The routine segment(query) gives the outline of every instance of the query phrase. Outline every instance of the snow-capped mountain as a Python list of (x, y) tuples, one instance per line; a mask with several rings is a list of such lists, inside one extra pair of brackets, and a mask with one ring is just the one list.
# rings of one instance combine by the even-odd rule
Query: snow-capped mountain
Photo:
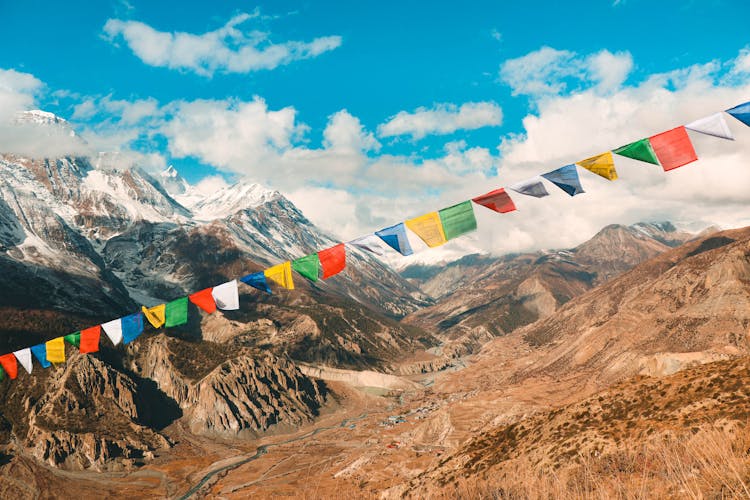
[(277, 191), (267, 189), (259, 184), (242, 181), (205, 195), (196, 192), (190, 185), (183, 193), (174, 193), (175, 198), (191, 209), (194, 219), (201, 221), (208, 221), (228, 217), (242, 210), (251, 209), (280, 198), (281, 194)]
[(182, 195), (188, 192), (191, 188), (190, 184), (180, 175), (174, 167), (170, 165), (163, 171), (159, 174), (159, 182), (167, 191), (171, 196), (176, 197)]

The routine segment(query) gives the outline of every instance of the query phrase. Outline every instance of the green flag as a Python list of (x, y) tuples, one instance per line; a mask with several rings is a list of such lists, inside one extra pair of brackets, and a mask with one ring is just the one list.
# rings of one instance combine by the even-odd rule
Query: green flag
[(80, 340), (81, 336), (80, 331), (70, 334), (64, 336), (64, 340), (70, 344), (76, 347), (80, 347)]
[(475, 218), (471, 201), (466, 201), (447, 208), (443, 209), (438, 212), (442, 224), (446, 239), (450, 240), (468, 232), (474, 231), (477, 227), (477, 223)]
[(0, 381), (4, 380), (5, 378), (5, 372), (1, 366), (0, 368)]
[(291, 262), (292, 269), (311, 281), (317, 281), (318, 279), (320, 264), (318, 254), (311, 254), (295, 260)]
[(165, 327), (169, 328), (186, 324), (188, 319), (188, 297), (182, 297), (166, 304), (165, 313)]
[(659, 162), (652, 147), (648, 138), (640, 140), (613, 150), (613, 152), (619, 155), (646, 162), (659, 165)]

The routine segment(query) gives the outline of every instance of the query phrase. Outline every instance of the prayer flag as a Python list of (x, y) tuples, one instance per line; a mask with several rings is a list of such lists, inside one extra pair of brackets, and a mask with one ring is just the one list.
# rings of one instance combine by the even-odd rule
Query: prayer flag
[(697, 160), (696, 154), (692, 144), (684, 126), (680, 126), (671, 130), (650, 137), (650, 142), (661, 164), (664, 171), (668, 171)]
[(616, 180), (617, 178), (612, 152), (609, 151), (577, 162), (578, 165), (608, 180)]
[(287, 261), (267, 269), (263, 272), (265, 276), (286, 289), (293, 290), (294, 286), (291, 270), (291, 263)]
[(744, 103), (729, 109), (725, 111), (732, 116), (746, 125), (750, 126), (750, 102)]
[(80, 335), (80, 344), (79, 351), (82, 353), (89, 353), (98, 352), (99, 348), (99, 343), (101, 331), (101, 325), (96, 326), (81, 330)]
[(500, 188), (487, 193), (472, 199), (472, 201), (487, 208), (500, 213), (505, 213), (517, 210), (516, 206), (511, 198), (504, 188)]
[(319, 259), (317, 254), (311, 254), (295, 260), (291, 262), (292, 269), (300, 274), (309, 280), (314, 282), (318, 280), (320, 265)]
[(80, 344), (80, 331), (70, 334), (64, 336), (64, 340), (75, 347), (79, 348)]
[(47, 368), (51, 365), (46, 356), (46, 344), (39, 344), (31, 347), (30, 349), (33, 354), (37, 359), (43, 368)]
[(216, 304), (212, 295), (212, 288), (206, 288), (189, 296), (189, 300), (198, 307), (206, 312), (210, 314), (216, 311)]
[(16, 357), (17, 361), (23, 366), (27, 373), (31, 374), (33, 368), (30, 348), (24, 348), (13, 353)]
[(347, 244), (380, 256), (384, 255), (385, 253), (384, 249), (380, 243), (382, 240), (374, 234), (368, 234), (370, 235), (363, 236), (349, 242)]
[(734, 140), (734, 137), (722, 113), (715, 113), (715, 114), (696, 120), (684, 126), (686, 129), (712, 136), (729, 140)]
[(263, 272), (256, 272), (258, 273), (253, 273), (240, 278), (240, 280), (250, 286), (267, 293), (272, 294), (272, 291), (268, 285), (266, 277)]
[(141, 335), (144, 329), (143, 318), (143, 314), (139, 312), (121, 318), (121, 330), (123, 343), (127, 345)]
[(389, 246), (400, 253), (405, 256), (411, 255), (413, 251), (407, 237), (406, 230), (404, 223), (403, 222), (374, 232), (379, 237)]
[(405, 221), (405, 225), (416, 234), (430, 247), (434, 247), (442, 245), (447, 242), (440, 218), (437, 212), (431, 212), (416, 218), (410, 219)]
[(64, 363), (66, 359), (65, 354), (65, 345), (63, 337), (58, 337), (45, 343), (46, 351), (46, 359), (51, 363)]
[(4, 371), (8, 375), (10, 379), (16, 379), (18, 370), (15, 354), (10, 353), (0, 356), (0, 365)]
[(121, 319), (117, 319), (108, 322), (101, 325), (107, 336), (111, 341), (115, 345), (119, 344), (122, 340), (122, 323)]
[(142, 311), (149, 323), (155, 328), (159, 328), (165, 324), (166, 318), (166, 304), (162, 304), (149, 308), (142, 306)]
[(529, 179), (507, 186), (510, 189), (522, 194), (539, 198), (544, 197), (549, 195), (542, 181), (540, 176), (536, 176)]
[(619, 155), (654, 164), (659, 165), (659, 162), (651, 145), (649, 139), (645, 138), (613, 150), (613, 152)]
[(318, 252), (318, 256), (323, 273), (322, 275), (322, 279), (326, 279), (341, 272), (346, 266), (346, 252), (344, 243), (341, 243), (330, 248)]
[(188, 297), (182, 297), (166, 304), (165, 319), (165, 327), (169, 328), (186, 324), (188, 320)]
[(477, 224), (472, 205), (470, 201), (466, 201), (443, 209), (438, 212), (446, 240), (451, 240), (463, 234), (476, 230)]
[(224, 310), (239, 310), (239, 297), (237, 281), (234, 279), (213, 288), (212, 295), (218, 308)]
[(581, 185), (575, 165), (571, 164), (559, 168), (553, 171), (543, 174), (541, 176), (554, 184), (571, 196), (585, 192)]

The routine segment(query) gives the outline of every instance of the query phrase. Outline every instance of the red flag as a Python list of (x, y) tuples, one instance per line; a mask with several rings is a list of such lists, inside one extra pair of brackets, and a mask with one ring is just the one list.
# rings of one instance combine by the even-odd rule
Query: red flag
[(207, 288), (188, 296), (189, 300), (197, 306), (206, 312), (210, 314), (216, 311), (216, 304), (212, 294), (213, 288)]
[(497, 212), (504, 213), (510, 212), (516, 210), (516, 207), (512, 200), (503, 187), (472, 199), (472, 201)]
[(318, 252), (318, 256), (323, 272), (322, 278), (325, 279), (342, 271), (346, 266), (346, 258), (345, 245), (342, 243), (332, 247)]
[(2, 368), (8, 375), (11, 379), (15, 379), (18, 373), (17, 362), (15, 355), (11, 353), (0, 356), (0, 365)]
[(676, 128), (656, 135), (649, 138), (650, 143), (665, 172), (671, 170), (697, 160), (697, 156), (684, 125)]
[(81, 330), (80, 335), (79, 353), (88, 353), (97, 352), (99, 349), (99, 342), (101, 331), (101, 325), (97, 325), (97, 326)]

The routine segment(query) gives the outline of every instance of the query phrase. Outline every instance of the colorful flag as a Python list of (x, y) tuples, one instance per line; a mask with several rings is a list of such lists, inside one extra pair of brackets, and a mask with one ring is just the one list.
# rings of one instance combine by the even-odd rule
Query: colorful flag
[(652, 147), (648, 138), (645, 138), (613, 150), (613, 152), (619, 155), (654, 164), (659, 165), (659, 162)]
[(115, 345), (119, 344), (122, 340), (122, 323), (121, 319), (117, 319), (108, 322), (101, 325), (105, 333), (110, 340)]
[(616, 180), (617, 178), (612, 152), (609, 151), (577, 162), (578, 165), (608, 180)]
[(11, 353), (0, 356), (0, 365), (10, 379), (16, 379), (18, 370), (16, 358), (14, 354)]
[(213, 288), (206, 288), (189, 296), (189, 300), (198, 307), (206, 312), (210, 314), (216, 311), (216, 304), (213, 297), (212, 292)]
[(536, 176), (529, 179), (524, 180), (508, 186), (508, 188), (522, 194), (539, 198), (544, 197), (549, 195), (542, 181), (540, 176)]
[(504, 188), (497, 189), (472, 199), (473, 202), (500, 213), (506, 213), (517, 210), (513, 201)]
[(389, 246), (400, 253), (405, 256), (411, 255), (413, 252), (406, 233), (406, 228), (403, 222), (374, 232), (380, 238)]
[(318, 280), (320, 266), (320, 262), (317, 254), (311, 254), (295, 260), (291, 262), (292, 269), (309, 280), (314, 282)]
[(746, 125), (750, 126), (750, 102), (744, 103), (729, 109), (725, 111), (732, 116)]
[(37, 359), (43, 368), (47, 368), (52, 365), (47, 359), (46, 354), (46, 344), (39, 344), (31, 347), (30, 349), (33, 354)]
[(80, 331), (74, 333), (66, 335), (63, 337), (65, 341), (77, 348), (80, 346), (80, 341), (81, 335)]
[(684, 126), (686, 129), (712, 136), (729, 140), (734, 140), (734, 137), (726, 122), (722, 113), (715, 113), (715, 114), (696, 120)]
[(541, 176), (554, 184), (571, 196), (573, 196), (585, 192), (581, 185), (575, 165), (571, 164), (559, 168), (553, 171), (543, 174)]
[(369, 234), (364, 236), (363, 236), (349, 242), (347, 244), (359, 249), (381, 256), (385, 254), (384, 249), (380, 243), (382, 240), (374, 234)]
[(477, 225), (471, 201), (466, 201), (443, 209), (438, 212), (446, 240), (451, 240), (463, 234), (476, 230)]
[(213, 288), (212, 295), (218, 308), (224, 310), (239, 310), (239, 297), (237, 281), (234, 279)]
[(65, 354), (65, 345), (63, 337), (58, 337), (45, 343), (46, 353), (46, 359), (51, 363), (64, 363), (66, 359)]
[(411, 219), (405, 221), (405, 225), (416, 234), (430, 247), (437, 247), (447, 242), (440, 218), (437, 212), (432, 212), (421, 216)]
[(80, 342), (79, 353), (89, 353), (98, 352), (101, 330), (101, 325), (96, 326), (81, 330), (80, 335)]
[(188, 320), (188, 297), (182, 297), (166, 304), (165, 319), (165, 327), (169, 328), (186, 324)]
[(259, 290), (263, 291), (272, 295), (272, 291), (269, 286), (265, 274), (262, 272), (256, 272), (258, 273), (253, 273), (240, 278), (242, 282)]
[(664, 171), (668, 171), (682, 166), (697, 160), (696, 154), (692, 144), (684, 126), (680, 126), (671, 130), (650, 137), (650, 142)]
[(30, 348), (24, 348), (13, 353), (19, 363), (23, 366), (27, 373), (31, 374), (33, 368), (32, 361), (31, 352)]
[(326, 279), (341, 272), (346, 266), (346, 252), (344, 243), (340, 243), (330, 248), (318, 252), (318, 256), (322, 270), (322, 279)]
[(162, 304), (149, 308), (142, 306), (142, 312), (150, 324), (155, 328), (159, 328), (165, 324), (166, 318), (166, 304)]
[(143, 314), (139, 312), (121, 318), (121, 324), (122, 340), (125, 345), (127, 345), (141, 335), (144, 329), (143, 318)]
[(287, 261), (267, 269), (263, 272), (266, 278), (271, 280), (283, 287), (290, 290), (294, 290), (294, 285), (291, 270), (291, 263)]

